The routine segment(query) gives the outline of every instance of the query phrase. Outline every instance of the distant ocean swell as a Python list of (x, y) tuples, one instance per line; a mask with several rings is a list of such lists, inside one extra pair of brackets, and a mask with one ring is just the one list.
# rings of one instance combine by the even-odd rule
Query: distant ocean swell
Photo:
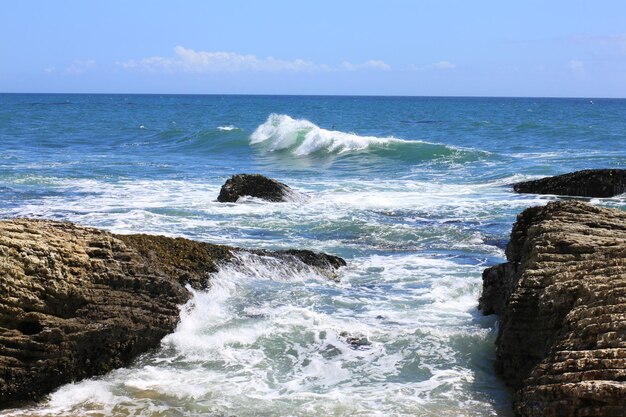
[[(363, 135), (331, 129), (325, 129), (306, 119), (296, 119), (284, 114), (270, 114), (266, 121), (256, 127), (252, 133), (233, 125), (226, 125), (192, 130), (173, 123), (159, 128), (143, 125), (139, 126), (140, 133), (129, 138), (114, 139), (111, 144), (112, 147), (120, 146), (126, 148), (154, 148), (149, 151), (170, 151), (175, 153), (197, 155), (203, 152), (219, 152), (225, 154), (239, 150), (248, 152), (250, 147), (256, 152), (269, 153), (296, 158), (353, 157), (373, 157), (398, 160), (406, 162), (444, 161), (462, 163), (499, 158), (490, 152), (472, 148), (466, 148), (414, 139), (404, 139)], [(46, 146), (59, 147), (55, 141), (50, 141)]]

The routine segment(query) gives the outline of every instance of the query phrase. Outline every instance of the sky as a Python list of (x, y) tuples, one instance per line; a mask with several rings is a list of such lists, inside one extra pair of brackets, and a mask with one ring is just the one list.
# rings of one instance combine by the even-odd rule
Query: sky
[(626, 0), (524, 0), (510, 1), (456, 0), (313, 1), (297, 0), (206, 0), (202, 1), (120, 0), (0, 0), (0, 92), (242, 94), (394, 95), (447, 96), (626, 97)]

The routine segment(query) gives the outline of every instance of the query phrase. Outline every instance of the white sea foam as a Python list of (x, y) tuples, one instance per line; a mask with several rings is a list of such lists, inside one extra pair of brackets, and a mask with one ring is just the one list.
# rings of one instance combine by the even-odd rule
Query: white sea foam
[[(289, 184), (307, 196), (306, 200), (275, 204), (256, 199), (245, 199), (233, 205), (215, 202), (222, 180), (212, 183), (165, 180), (151, 180), (110, 182), (74, 179), (29, 178), (22, 181), (36, 182), (41, 181), (60, 192), (49, 196), (32, 200), (7, 211), (6, 216), (41, 217), (68, 220), (86, 225), (105, 228), (118, 233), (154, 233), (172, 236), (182, 236), (214, 242), (248, 247), (262, 246), (315, 248), (329, 250), (336, 247), (418, 249), (435, 238), (448, 247), (483, 250), (482, 237), (472, 232), (466, 234), (454, 227), (454, 222), (479, 222), (489, 212), (507, 210), (518, 211), (530, 205), (547, 203), (549, 197), (514, 194), (501, 186), (499, 180), (491, 184), (451, 184), (406, 180), (388, 180), (382, 181), (348, 180), (323, 182), (295, 181)], [(313, 240), (292, 232), (299, 227), (317, 233), (328, 231), (322, 240)], [(347, 228), (353, 231), (342, 237), (338, 232)], [(376, 216), (399, 220), (390, 223)], [(444, 237), (451, 233), (457, 233), (450, 240)], [(426, 227), (417, 227), (421, 222)]]
[(232, 125), (226, 125), (224, 126), (218, 126), (217, 129), (223, 131), (229, 131), (238, 130), (238, 128), (236, 126)]
[[(269, 257), (238, 254), (235, 263), (220, 268), (207, 292), (195, 292), (192, 300), (183, 308), (178, 329), (163, 340), (163, 348), (132, 367), (116, 371), (104, 377), (68, 385), (55, 392), (48, 403), (28, 410), (29, 415), (69, 416), (87, 410), (97, 414), (147, 415), (174, 409), (185, 410), (182, 415), (215, 414), (286, 416), (350, 415), (385, 416), (436, 415), (440, 410), (457, 415), (496, 415), (492, 404), (472, 394), (468, 387), (473, 383), (475, 371), (450, 341), (455, 337), (467, 337), (472, 344), (490, 338), (489, 330), (475, 326), (470, 312), (474, 309), (479, 275), (476, 267), (458, 265), (450, 260), (410, 256), (401, 258), (374, 256), (350, 265), (342, 283), (332, 283), (309, 267), (291, 268)], [(421, 297), (410, 291), (421, 287)], [(363, 344), (353, 344), (352, 340), (362, 340)], [(449, 279), (437, 280), (442, 275)]]
[[(450, 414), (457, 415), (495, 415), (493, 403), (471, 386), (475, 378), (490, 378), (467, 359), (476, 345), (491, 349), (492, 330), (476, 319), (475, 307), (480, 285), (481, 261), (422, 255), (420, 251), (439, 247), (484, 256), (502, 256), (502, 250), (485, 244), (479, 232), (456, 225), (477, 222), (493, 211), (518, 210), (541, 198), (511, 194), (496, 182), (489, 184), (453, 184), (408, 180), (341, 180), (329, 181), (293, 180), (288, 183), (311, 196), (310, 201), (275, 204), (253, 199), (232, 205), (215, 202), (223, 178), (208, 183), (165, 180), (104, 182), (98, 180), (48, 179), (47, 185), (62, 191), (16, 208), (14, 214), (61, 218), (120, 232), (151, 232), (243, 246), (301, 247), (334, 252), (342, 250), (358, 254), (343, 271), (341, 283), (330, 282), (318, 271), (252, 255), (241, 256), (236, 263), (221, 268), (208, 292), (195, 292), (192, 301), (182, 310), (178, 330), (164, 339), (162, 348), (129, 368), (116, 371), (107, 376), (62, 387), (46, 405), (27, 411), (33, 415), (45, 415), (108, 414), (147, 415), (182, 409), (181, 415), (221, 414), (242, 416), (331, 415), (397, 416)], [(383, 248), (391, 254), (375, 254)]]

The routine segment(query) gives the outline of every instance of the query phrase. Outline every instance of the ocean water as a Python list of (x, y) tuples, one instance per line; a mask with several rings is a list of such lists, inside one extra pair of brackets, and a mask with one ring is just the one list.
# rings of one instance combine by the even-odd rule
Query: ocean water
[[(590, 99), (119, 95), (0, 95), (0, 218), (31, 217), (71, 221), (120, 233), (154, 233), (251, 248), (300, 248), (318, 250), (344, 257), (348, 263), (336, 283), (307, 270), (294, 271), (261, 257), (244, 256), (237, 266), (223, 266), (207, 292), (199, 292), (182, 308), (179, 328), (163, 340), (159, 348), (140, 357), (130, 366), (107, 375), (63, 386), (39, 404), (0, 413), (13, 416), (415, 416), (510, 416), (510, 394), (492, 372), (497, 318), (483, 317), (477, 309), (482, 269), (504, 260), (503, 250), (516, 215), (528, 206), (548, 203), (556, 197), (513, 194), (508, 183), (587, 168), (626, 167), (626, 100)], [(269, 203), (250, 198), (231, 205), (215, 202), (223, 181), (235, 173), (261, 173), (286, 183), (310, 198), (284, 203)], [(626, 196), (591, 200), (595, 204), (626, 209)]]

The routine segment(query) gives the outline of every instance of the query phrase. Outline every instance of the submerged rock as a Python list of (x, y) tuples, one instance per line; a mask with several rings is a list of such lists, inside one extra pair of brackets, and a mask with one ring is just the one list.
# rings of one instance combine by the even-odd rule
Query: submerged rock
[(626, 170), (622, 169), (589, 169), (566, 174), (529, 181), (517, 183), (513, 185), (514, 191), (520, 193), (547, 194), (570, 196), (577, 196), (599, 198), (606, 198), (621, 194), (626, 192)]
[(240, 197), (249, 196), (273, 202), (280, 202), (291, 201), (299, 195), (288, 186), (282, 183), (258, 174), (239, 174), (233, 176), (225, 182), (221, 189), (217, 200), (220, 202), (236, 202)]
[(346, 331), (344, 331), (339, 334), (351, 348), (357, 350), (365, 349), (369, 348), (372, 344), (366, 336), (362, 335), (352, 335)]
[[(115, 235), (99, 230), (53, 221), (17, 219), (0, 221), (0, 408), (22, 401), (37, 399), (62, 384), (101, 374), (127, 364), (139, 354), (159, 345), (160, 339), (175, 329), (179, 319), (179, 307), (192, 296), (185, 286), (203, 290), (211, 286), (211, 274), (217, 271), (220, 264), (232, 262), (235, 253), (246, 250), (176, 238), (142, 235)], [(332, 270), (346, 263), (338, 257), (312, 253), (305, 256), (289, 255), (295, 261), (318, 268)], [(263, 251), (265, 255), (282, 262), (288, 251), (273, 252)]]
[(514, 408), (517, 416), (626, 416), (626, 289), (626, 213), (620, 210), (599, 208), (580, 202), (551, 202), (546, 207), (532, 207), (520, 214), (513, 228), (506, 254), (510, 262), (487, 269), (483, 275), (484, 285), (480, 305), (485, 314), (500, 314), (499, 332), (496, 343), (496, 370), (516, 391)]

